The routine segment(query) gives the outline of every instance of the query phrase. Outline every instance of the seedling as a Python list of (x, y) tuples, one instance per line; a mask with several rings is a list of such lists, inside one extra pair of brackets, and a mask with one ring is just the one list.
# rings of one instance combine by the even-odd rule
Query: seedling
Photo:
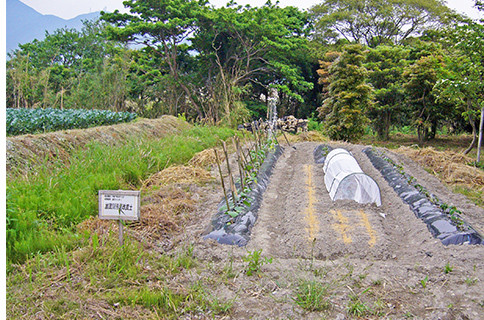
[(421, 284), (424, 289), (426, 289), (427, 284), (428, 280), (428, 276), (427, 276), (422, 280), (420, 282)]
[(473, 278), (469, 277), (467, 279), (466, 277), (465, 283), (469, 286), (475, 285), (477, 283), (478, 279), (477, 278)]
[(272, 256), (271, 258), (265, 257), (266, 258), (261, 258), (262, 249), (258, 250), (250, 251), (249, 250), (247, 256), (243, 258), (244, 261), (249, 263), (248, 264), (246, 268), (246, 273), (249, 277), (255, 273), (259, 274), (260, 272), (261, 267), (265, 264), (271, 264), (272, 262)]
[(444, 273), (447, 274), (453, 271), (453, 267), (449, 265), (451, 264), (447, 263), (444, 268)]

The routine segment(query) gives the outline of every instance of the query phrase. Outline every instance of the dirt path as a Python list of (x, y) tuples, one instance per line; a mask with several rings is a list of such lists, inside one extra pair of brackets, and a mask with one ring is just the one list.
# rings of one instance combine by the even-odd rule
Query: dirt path
[[(363, 146), (344, 144), (331, 146), (345, 148), (353, 153), (363, 171), (377, 182), (381, 190), (382, 206), (361, 205), (351, 201), (331, 201), (324, 185), (322, 165), (314, 163), (312, 152), (318, 143), (297, 143), (294, 148), (287, 148), (277, 163), (268, 188), (265, 192), (258, 219), (246, 248), (224, 246), (211, 241), (195, 240), (195, 255), (213, 267), (194, 277), (210, 279), (214, 294), (233, 300), (233, 311), (231, 315), (234, 319), (349, 319), (361, 317), (368, 319), (484, 319), (484, 292), (480, 282), (484, 280), (484, 246), (443, 246), (439, 240), (433, 238), (424, 223), (416, 217), (391, 188), (362, 152)], [(312, 311), (309, 307), (302, 308), (300, 302), (308, 283), (317, 283), (327, 288), (320, 297), (326, 304), (322, 311)], [(208, 225), (210, 216), (220, 198), (220, 193), (215, 191), (206, 195), (199, 223), (188, 228), (187, 241), (203, 230), (202, 224)], [(259, 276), (247, 276), (242, 270), (248, 265), (243, 259), (248, 253), (262, 249), (263, 257), (273, 257), (272, 262), (264, 265)], [(417, 178), (426, 183), (429, 190), (436, 189), (442, 193), (445, 188), (426, 173), (419, 172)], [(462, 201), (454, 204), (472, 211), (472, 218), (484, 217), (483, 210)], [(232, 274), (227, 269), (240, 271)], [(460, 201), (457, 196), (452, 201)]]

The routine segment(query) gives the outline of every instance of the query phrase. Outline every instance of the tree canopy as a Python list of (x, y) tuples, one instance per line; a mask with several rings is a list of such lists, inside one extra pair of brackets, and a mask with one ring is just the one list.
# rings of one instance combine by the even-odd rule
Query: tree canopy
[[(335, 139), (356, 140), (364, 132), (374, 131), (380, 139), (388, 139), (393, 127), (407, 126), (418, 132), (421, 141), (433, 138), (440, 127), (446, 126), (452, 131), (472, 132), (476, 138), (479, 110), (483, 107), (484, 43), (483, 23), (457, 15), (440, 0), (324, 0), (307, 12), (291, 6), (283, 7), (268, 1), (261, 7), (241, 6), (232, 1), (222, 8), (214, 8), (205, 0), (130, 0), (123, 2), (130, 12), (103, 13), (99, 22), (86, 22), (82, 31), (60, 29), (40, 41), (36, 40), (22, 45), (10, 55), (7, 64), (7, 105), (13, 107), (93, 108), (136, 112), (143, 117), (157, 117), (163, 114), (184, 115), (191, 121), (236, 125), (251, 119), (266, 117), (269, 92), (278, 91), (278, 114), (314, 118), (319, 114), (327, 133)], [(482, 1), (476, 1), (476, 6), (482, 10)]]
[(319, 38), (332, 42), (340, 38), (372, 46), (383, 44), (397, 44), (411, 36), (418, 36), (424, 31), (442, 26), (450, 17), (452, 11), (439, 0), (367, 0), (363, 1), (357, 0), (324, 0), (321, 4), (314, 6), (311, 10), (315, 24), (316, 34)]

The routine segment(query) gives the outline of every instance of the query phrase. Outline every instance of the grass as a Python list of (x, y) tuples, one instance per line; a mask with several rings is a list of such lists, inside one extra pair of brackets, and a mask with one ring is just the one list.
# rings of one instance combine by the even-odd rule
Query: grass
[(303, 280), (298, 286), (295, 299), (294, 298), (295, 303), (305, 310), (310, 312), (315, 311), (322, 311), (327, 310), (331, 307), (331, 303), (329, 299), (330, 292), (329, 290), (329, 286), (316, 281)]
[(475, 189), (471, 189), (470, 187), (462, 185), (455, 185), (457, 186), (453, 186), (453, 191), (457, 193), (463, 194), (465, 196), (474, 203), (479, 206), (484, 208), (484, 192), (480, 190)]
[(444, 267), (444, 273), (447, 274), (453, 271), (453, 266), (451, 266), (448, 262)]
[[(468, 134), (452, 135), (437, 135), (435, 139), (419, 143), (416, 135), (410, 131), (393, 131), (390, 135), (390, 139), (386, 141), (378, 140), (376, 136), (370, 134), (363, 136), (360, 140), (359, 144), (372, 144), (376, 146), (385, 147), (391, 149), (399, 148), (401, 146), (412, 146), (417, 145), (422, 148), (427, 147), (432, 147), (438, 151), (451, 150), (457, 152), (461, 152), (467, 148), (472, 140), (472, 136)], [(476, 149), (473, 150), (470, 155), (475, 157)]]
[(233, 129), (210, 127), (193, 127), (185, 131), (159, 140), (147, 140), (133, 139), (123, 145), (111, 147), (98, 143), (91, 143), (83, 150), (77, 150), (72, 153), (69, 165), (59, 163), (56, 167), (37, 165), (30, 174), (10, 179), (7, 183), (7, 254), (9, 262), (22, 262), (29, 256), (38, 252), (47, 252), (62, 243), (69, 247), (75, 247), (82, 238), (73, 231), (76, 225), (89, 217), (97, 214), (97, 196), (98, 190), (136, 189), (140, 187), (143, 180), (153, 173), (161, 170), (169, 165), (185, 163), (196, 153), (217, 144), (220, 139), (225, 139), (234, 134)]
[(164, 319), (177, 319), (183, 316), (211, 314), (216, 315), (229, 315), (235, 299), (227, 299), (214, 295), (200, 281), (188, 282), (184, 280), (191, 269), (200, 264), (193, 256), (193, 248), (188, 246), (172, 254), (160, 254), (154, 251), (145, 250), (142, 244), (128, 236), (123, 246), (119, 246), (116, 231), (112, 229), (99, 237), (94, 234), (86, 241), (85, 245), (77, 250), (67, 251), (65, 247), (60, 247), (56, 250), (45, 254), (36, 254), (22, 264), (14, 265), (7, 279), (7, 318), (46, 318), (67, 319), (74, 318), (85, 319), (97, 317), (127, 319), (153, 319), (162, 317)]

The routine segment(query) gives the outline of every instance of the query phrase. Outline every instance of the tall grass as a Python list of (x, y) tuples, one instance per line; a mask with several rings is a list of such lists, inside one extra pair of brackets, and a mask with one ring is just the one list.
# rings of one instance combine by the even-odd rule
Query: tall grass
[(85, 149), (73, 151), (69, 165), (45, 166), (36, 166), (28, 176), (12, 178), (7, 183), (7, 257), (10, 262), (21, 262), (30, 254), (48, 251), (61, 243), (67, 247), (75, 244), (79, 236), (73, 232), (75, 226), (87, 218), (97, 214), (97, 201), (98, 190), (138, 189), (145, 178), (167, 166), (187, 162), (195, 153), (215, 145), (219, 139), (225, 139), (234, 134), (232, 129), (213, 127), (193, 127), (183, 132), (158, 140), (144, 140), (140, 138), (113, 147), (91, 142)]

